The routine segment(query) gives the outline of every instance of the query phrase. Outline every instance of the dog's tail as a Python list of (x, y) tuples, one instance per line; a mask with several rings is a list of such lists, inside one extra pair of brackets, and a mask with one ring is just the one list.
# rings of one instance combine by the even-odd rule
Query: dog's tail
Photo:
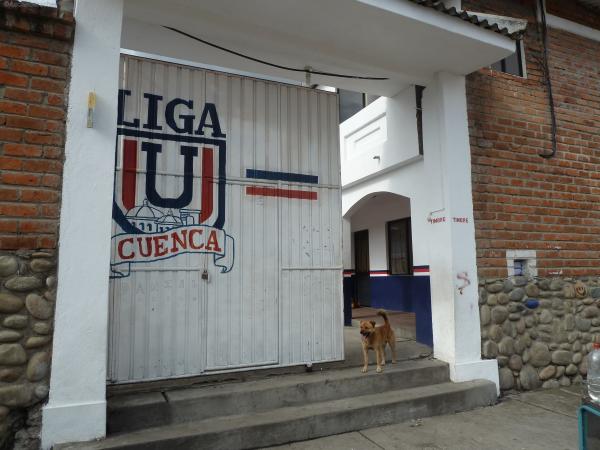
[(379, 309), (376, 314), (384, 318), (384, 326), (389, 327), (390, 325), (388, 317), (386, 313), (383, 309)]

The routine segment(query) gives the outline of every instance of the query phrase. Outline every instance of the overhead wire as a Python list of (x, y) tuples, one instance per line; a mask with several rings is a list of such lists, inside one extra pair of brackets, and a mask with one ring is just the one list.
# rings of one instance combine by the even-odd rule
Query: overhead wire
[(342, 74), (330, 72), (315, 70), (311, 68), (296, 68), (274, 63), (239, 52), (214, 43), (199, 37), (190, 34), (176, 28), (163, 25), (163, 28), (167, 29), (191, 39), (202, 43), (206, 45), (248, 60), (263, 64), (271, 67), (294, 72), (297, 72), (314, 75), (318, 75), (341, 78), (362, 80), (381, 81), (389, 80), (389, 78), (383, 77), (376, 77)]

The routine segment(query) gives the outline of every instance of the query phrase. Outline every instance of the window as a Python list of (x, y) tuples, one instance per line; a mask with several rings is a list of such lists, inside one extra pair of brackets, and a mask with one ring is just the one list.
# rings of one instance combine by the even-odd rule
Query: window
[(523, 53), (523, 45), (521, 39), (515, 43), (516, 46), (515, 53), (491, 65), (491, 69), (518, 76), (523, 77), (525, 76), (524, 68)]
[(348, 119), (361, 110), (366, 106), (376, 100), (379, 96), (370, 94), (366, 94), (342, 89), (338, 89), (339, 101), (339, 121), (341, 123)]
[(410, 218), (406, 218), (387, 223), (388, 253), (389, 274), (393, 275), (408, 275), (412, 273), (412, 266), (411, 225)]
[(537, 273), (536, 250), (507, 250), (506, 252), (508, 276), (517, 276), (536, 277)]

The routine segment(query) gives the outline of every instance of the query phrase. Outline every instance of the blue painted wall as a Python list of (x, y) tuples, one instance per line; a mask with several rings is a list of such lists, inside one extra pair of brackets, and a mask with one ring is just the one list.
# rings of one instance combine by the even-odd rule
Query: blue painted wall
[(416, 340), (433, 348), (432, 325), (431, 298), (430, 287), (430, 276), (418, 276), (413, 278), (412, 285), (412, 291), (414, 300), (413, 303), (414, 312), (416, 313)]
[(343, 277), (343, 287), (344, 309), (344, 326), (352, 326), (352, 301), (354, 290), (354, 286), (353, 277)]
[(410, 276), (395, 276), (375, 277), (371, 276), (370, 280), (371, 294), (371, 307), (397, 311), (410, 312), (414, 312), (413, 279), (416, 277)]
[[(433, 345), (432, 332), (430, 281), (429, 276), (399, 276), (370, 277), (371, 307), (384, 309), (393, 311), (412, 312), (416, 313), (416, 338), (418, 342), (431, 346)], [(352, 312), (351, 305), (354, 290), (353, 277), (344, 277), (344, 313), (345, 325), (351, 325), (351, 316)]]

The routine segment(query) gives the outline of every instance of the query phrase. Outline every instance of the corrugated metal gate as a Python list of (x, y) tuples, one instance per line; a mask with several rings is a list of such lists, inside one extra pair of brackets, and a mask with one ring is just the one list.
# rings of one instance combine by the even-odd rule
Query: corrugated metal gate
[(338, 140), (337, 98), (329, 93), (132, 57), (122, 56), (112, 240), (109, 381), (126, 382), (202, 374), (208, 372), (343, 359), (341, 271), (341, 203)]

